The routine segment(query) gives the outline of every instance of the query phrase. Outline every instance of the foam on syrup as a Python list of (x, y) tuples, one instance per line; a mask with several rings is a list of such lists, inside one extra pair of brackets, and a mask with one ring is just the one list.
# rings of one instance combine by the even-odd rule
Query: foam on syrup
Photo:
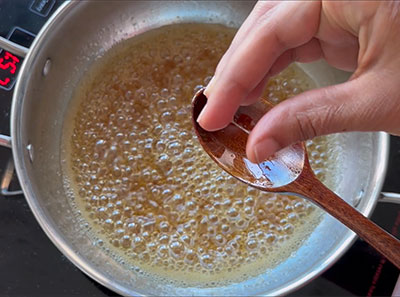
[[(77, 214), (90, 226), (90, 236), (102, 242), (102, 246), (124, 262), (140, 267), (140, 271), (156, 279), (185, 286), (216, 286), (239, 281), (260, 273), (282, 261), (297, 249), (317, 225), (320, 214), (311, 204), (298, 197), (264, 193), (243, 184), (227, 174), (212, 161), (199, 144), (192, 127), (191, 118), (191, 99), (197, 90), (208, 83), (219, 60), (228, 47), (236, 31), (219, 25), (203, 24), (180, 24), (167, 26), (150, 31), (123, 42), (111, 50), (93, 66), (77, 91), (70, 112), (71, 123), (65, 127), (64, 135), (66, 187), (73, 193), (71, 201)], [(273, 104), (313, 87), (313, 83), (299, 67), (293, 65), (269, 82), (264, 95)], [(310, 162), (320, 179), (325, 180), (330, 173), (325, 152), (329, 149), (326, 137), (307, 143), (310, 154)], [(329, 158), (334, 159), (332, 150)]]

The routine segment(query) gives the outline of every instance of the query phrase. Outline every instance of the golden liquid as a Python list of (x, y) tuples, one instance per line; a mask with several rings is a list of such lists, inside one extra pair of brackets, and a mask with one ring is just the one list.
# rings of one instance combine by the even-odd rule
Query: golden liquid
[[(227, 174), (212, 161), (198, 143), (191, 122), (191, 99), (195, 92), (209, 81), (219, 60), (231, 42), (235, 31), (219, 25), (181, 24), (163, 27), (125, 41), (111, 50), (94, 66), (76, 93), (71, 110), (72, 123), (65, 128), (66, 167), (64, 173), (74, 194), (70, 201), (91, 227), (91, 235), (102, 240), (103, 247), (113, 247), (113, 252), (155, 278), (178, 282), (185, 285), (214, 286), (242, 280), (272, 267), (289, 256), (311, 232), (316, 225), (320, 214), (311, 204), (297, 197), (263, 193), (243, 184)], [(297, 66), (292, 66), (270, 81), (264, 94), (270, 101), (276, 103), (313, 86), (312, 81)], [(326, 147), (325, 137), (308, 144), (312, 165), (321, 179), (325, 177), (323, 152)]]

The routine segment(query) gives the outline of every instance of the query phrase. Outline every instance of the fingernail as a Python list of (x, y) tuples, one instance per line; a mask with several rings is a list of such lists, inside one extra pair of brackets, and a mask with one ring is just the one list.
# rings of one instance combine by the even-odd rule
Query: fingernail
[(199, 123), (201, 127), (202, 125), (201, 121), (202, 119), (202, 118), (206, 112), (205, 111), (207, 107), (207, 104), (206, 104), (201, 111), (198, 117), (197, 116), (197, 121), (196, 119), (197, 123)]
[(214, 89), (215, 81), (215, 76), (213, 76), (210, 81), (206, 87), (204, 91), (204, 95), (208, 98), (212, 92), (213, 87)]
[[(215, 77), (214, 75), (205, 89), (203, 93), (207, 98), (208, 99), (213, 87), (215, 79)], [(207, 103), (203, 108), (199, 115), (197, 119), (197, 121), (202, 127), (202, 122), (201, 124), (202, 119), (206, 113), (207, 105)]]
[(269, 157), (281, 149), (280, 145), (273, 139), (271, 138), (267, 138), (269, 139), (265, 139), (254, 145), (253, 152), (257, 163), (260, 163), (264, 161)]

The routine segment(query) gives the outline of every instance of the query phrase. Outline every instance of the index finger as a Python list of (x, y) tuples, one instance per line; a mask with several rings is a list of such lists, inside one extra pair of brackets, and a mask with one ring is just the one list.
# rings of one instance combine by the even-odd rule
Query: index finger
[(262, 2), (258, 3), (249, 16), (250, 21), (245, 20), (253, 26), (245, 28), (247, 35), (238, 31), (239, 38), (235, 38), (235, 46), (230, 47), (218, 66), (214, 77), (205, 91), (208, 101), (198, 119), (199, 124), (205, 129), (210, 131), (221, 129), (229, 123), (240, 104), (246, 97), (262, 80), (267, 74), (277, 58), (288, 49), (295, 48), (308, 42), (315, 34), (318, 28), (321, 5), (319, 1), (292, 1), (280, 3), (274, 6), (265, 14), (258, 15), (255, 11), (259, 5), (267, 5)]

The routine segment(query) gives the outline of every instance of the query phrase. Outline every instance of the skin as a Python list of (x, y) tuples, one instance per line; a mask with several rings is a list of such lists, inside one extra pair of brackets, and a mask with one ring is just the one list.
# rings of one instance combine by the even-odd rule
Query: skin
[(199, 124), (205, 129), (211, 131), (220, 129), (228, 125), (239, 106), (251, 104), (259, 98), (269, 77), (278, 73), (293, 62), (309, 62), (324, 58), (330, 65), (340, 69), (353, 72), (351, 79), (343, 84), (307, 91), (277, 105), (260, 120), (249, 136), (246, 149), (248, 158), (253, 162), (261, 162), (277, 151), (291, 144), (321, 135), (345, 131), (384, 131), (400, 136), (400, 1), (259, 1), (237, 33), (232, 43), (218, 65), (213, 78), (205, 91), (208, 101), (198, 119)]

